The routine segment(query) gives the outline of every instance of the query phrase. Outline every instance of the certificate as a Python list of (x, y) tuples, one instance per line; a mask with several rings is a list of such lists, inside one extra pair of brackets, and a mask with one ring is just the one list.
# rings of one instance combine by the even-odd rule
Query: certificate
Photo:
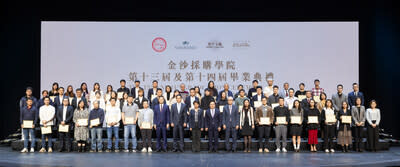
[(291, 124), (301, 124), (301, 117), (299, 116), (291, 116)]
[(306, 98), (306, 95), (298, 95), (298, 100), (301, 101)]
[(56, 96), (50, 96), (51, 101), (54, 102), (54, 100)]
[(224, 106), (222, 105), (223, 106), (219, 106), (219, 109), (222, 114), (223, 110)]
[(261, 106), (262, 105), (261, 101), (254, 101), (254, 107), (257, 108)]
[(73, 97), (69, 97), (69, 104), (71, 105), (72, 104), (72, 100), (75, 99)]
[(271, 105), (272, 109), (273, 109), (278, 106), (279, 106), (279, 103), (272, 103)]
[(342, 116), (342, 123), (346, 123), (350, 124), (351, 122), (351, 116)]
[(88, 124), (88, 119), (78, 119), (77, 122), (79, 125), (80, 126), (87, 126)]
[(45, 127), (41, 127), (41, 134), (51, 134), (52, 133), (51, 126), (47, 126)]
[(252, 92), (252, 97), (258, 94), (257, 93), (257, 92)]
[(148, 122), (144, 122), (141, 124), (141, 128), (144, 129), (151, 129), (150, 123)]
[(326, 122), (329, 123), (335, 123), (336, 122), (336, 118), (335, 115), (326, 115)]
[(316, 116), (308, 116), (308, 123), (318, 124), (318, 117)]
[(23, 120), (23, 128), (33, 128), (33, 121), (29, 120)]
[(134, 124), (134, 117), (125, 117), (125, 124)]
[(319, 101), (320, 103), (320, 96), (313, 96), (314, 101), (318, 103)]
[(268, 117), (260, 117), (260, 125), (270, 125), (270, 118)]
[(285, 124), (286, 122), (286, 117), (284, 116), (280, 116), (276, 117), (276, 122), (279, 124)]
[(60, 123), (59, 127), (58, 131), (59, 129), (59, 132), (67, 132), (65, 133), (69, 132), (69, 125), (61, 125)]
[(125, 92), (118, 92), (117, 95), (117, 99), (122, 99), (123, 97), (123, 93)]
[(100, 123), (100, 122), (99, 118), (91, 120), (90, 121), (90, 125), (95, 126), (99, 125)]

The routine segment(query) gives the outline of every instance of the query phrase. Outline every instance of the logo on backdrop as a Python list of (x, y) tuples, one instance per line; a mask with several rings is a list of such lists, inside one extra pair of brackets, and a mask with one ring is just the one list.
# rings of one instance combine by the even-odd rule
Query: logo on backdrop
[(232, 47), (237, 48), (246, 48), (250, 47), (250, 41), (248, 40), (242, 40), (238, 41), (233, 41)]
[(152, 42), (152, 47), (154, 51), (158, 52), (162, 52), (166, 49), (167, 45), (167, 43), (165, 39), (161, 37), (159, 37), (155, 38)]
[(196, 46), (192, 45), (189, 41), (184, 41), (180, 44), (175, 46), (176, 49), (196, 49)]
[(217, 41), (212, 41), (208, 42), (208, 43), (206, 47), (207, 48), (224, 48), (223, 44), (221, 43), (223, 42)]

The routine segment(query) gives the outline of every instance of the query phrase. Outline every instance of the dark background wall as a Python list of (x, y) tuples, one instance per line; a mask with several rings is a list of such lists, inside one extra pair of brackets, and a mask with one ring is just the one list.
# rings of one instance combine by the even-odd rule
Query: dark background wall
[[(360, 88), (366, 95), (367, 100), (376, 99), (383, 115), (382, 125), (386, 131), (392, 133), (395, 137), (400, 138), (400, 128), (398, 124), (400, 113), (395, 106), (397, 90), (394, 85), (399, 82), (400, 26), (400, 17), (399, 6), (390, 1), (378, 2), (354, 1), (342, 3), (337, 2), (333, 3), (295, 2), (278, 3), (242, 1), (198, 1), (194, 2), (184, 1), (139, 1), (127, 3), (113, 3), (91, 2), (75, 4), (36, 3), (28, 4), (21, 2), (12, 2), (2, 1), (0, 5), (0, 41), (1, 71), (0, 130), (0, 138), (4, 138), (18, 128), (19, 113), (17, 105), (20, 97), (24, 95), (25, 87), (30, 86), (34, 87), (34, 97), (40, 97), (40, 21), (45, 20), (54, 20), (77, 21), (81, 20), (98, 21), (359, 21), (359, 28)], [(73, 66), (73, 62), (56, 62), (67, 68)], [(331, 69), (345, 59), (332, 63)], [(338, 77), (347, 74), (337, 74)]]

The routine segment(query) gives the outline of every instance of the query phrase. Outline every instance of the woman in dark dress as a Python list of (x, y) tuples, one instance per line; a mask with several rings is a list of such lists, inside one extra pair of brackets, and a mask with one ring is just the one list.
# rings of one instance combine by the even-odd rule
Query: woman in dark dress
[(247, 98), (244, 102), (244, 106), (243, 107), (241, 112), (240, 110), (240, 127), (242, 136), (244, 136), (244, 152), (250, 152), (251, 140), (251, 136), (253, 135), (253, 131), (255, 127), (254, 122), (254, 118), (253, 109), (250, 104), (250, 102)]

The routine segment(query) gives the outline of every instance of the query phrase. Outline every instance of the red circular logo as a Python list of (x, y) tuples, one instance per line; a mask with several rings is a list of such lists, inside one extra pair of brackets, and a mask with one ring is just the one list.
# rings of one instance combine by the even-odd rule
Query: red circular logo
[(154, 51), (158, 52), (162, 52), (166, 49), (167, 45), (167, 43), (165, 39), (160, 37), (155, 38), (152, 42), (152, 47)]

